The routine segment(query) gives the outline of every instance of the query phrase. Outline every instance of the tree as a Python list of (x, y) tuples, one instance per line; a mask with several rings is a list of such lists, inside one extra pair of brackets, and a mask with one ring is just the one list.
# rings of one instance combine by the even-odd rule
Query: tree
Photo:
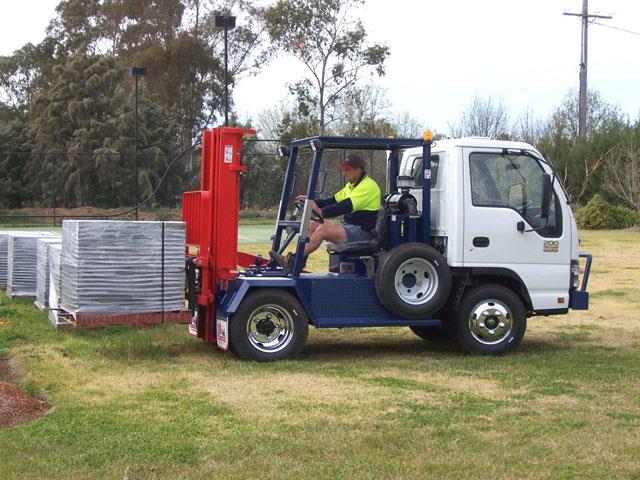
[[(245, 146), (245, 163), (249, 168), (242, 180), (241, 203), (243, 207), (251, 207), (264, 208), (276, 206), (279, 201), (287, 160), (279, 156), (276, 148), (281, 145), (286, 145), (294, 139), (317, 135), (318, 130), (317, 125), (308, 118), (298, 116), (295, 104), (284, 102), (272, 108), (259, 113), (255, 127), (258, 133), (257, 141)], [(304, 182), (300, 175), (298, 181)], [(270, 179), (267, 183), (264, 179)]]
[(605, 166), (605, 173), (603, 183), (603, 188), (628, 205), (640, 212), (640, 149), (633, 139), (626, 139), (622, 145), (615, 152), (611, 152)]
[[(401, 138), (419, 138), (423, 136), (425, 129), (422, 123), (409, 112), (405, 111), (395, 115), (391, 121), (394, 126), (397, 136)], [(434, 138), (438, 137), (437, 136), (434, 131)]]
[(261, 138), (278, 139), (282, 144), (286, 144), (295, 139), (310, 137), (318, 134), (319, 128), (318, 124), (309, 117), (301, 117), (298, 113), (296, 105), (287, 102), (283, 102), (278, 105), (262, 112), (258, 116), (256, 126), (257, 130)]
[(56, 17), (52, 20), (47, 28), (47, 37), (53, 41), (54, 47), (53, 57), (63, 60), (70, 55), (79, 50), (92, 54), (98, 53), (100, 36), (98, 32), (98, 24), (96, 17), (103, 2), (99, 0), (61, 0), (56, 8)]
[(10, 119), (4, 119), (0, 124), (0, 161), (0, 202), (0, 206), (11, 208), (19, 208), (30, 199), (31, 195), (24, 182), (26, 175), (26, 167), (29, 160), (32, 143), (32, 139), (25, 122), (22, 118), (16, 116)]
[(0, 56), (0, 101), (13, 111), (25, 114), (30, 104), (32, 97), (36, 90), (36, 80), (40, 72), (39, 63), (42, 58), (41, 51), (30, 42), (9, 56)]
[(474, 136), (479, 136), (497, 139), (507, 139), (510, 137), (509, 133), (509, 115), (508, 110), (502, 100), (496, 100), (491, 97), (483, 97), (475, 95), (470, 104), (461, 112), (459, 122), (449, 125), (453, 137)]
[(616, 107), (606, 102), (597, 91), (589, 91), (587, 95), (588, 110), (586, 138), (581, 142), (578, 135), (578, 125), (577, 92), (572, 90), (566, 95), (561, 104), (552, 114), (545, 126), (542, 137), (536, 145), (544, 156), (552, 160), (572, 201), (579, 204), (601, 190), (603, 171), (606, 161), (622, 141), (625, 131), (629, 126), (628, 118)]
[(515, 140), (522, 141), (535, 146), (540, 141), (544, 134), (545, 122), (540, 118), (535, 118), (532, 110), (528, 109), (521, 114), (514, 127), (511, 137)]
[(57, 15), (48, 28), (50, 40), (54, 45), (54, 57), (62, 64), (68, 57), (78, 51), (91, 55), (103, 54), (116, 57), (120, 67), (145, 66), (148, 70), (146, 80), (150, 89), (165, 107), (173, 110), (179, 121), (182, 146), (190, 144), (200, 131), (219, 117), (224, 105), (224, 51), (223, 32), (214, 28), (212, 19), (216, 13), (235, 13), (239, 19), (237, 27), (229, 32), (229, 68), (231, 93), (236, 77), (252, 73), (269, 59), (273, 51), (264, 44), (265, 34), (261, 11), (249, 0), (202, 1), (198, 0), (157, 0), (150, 2), (123, 0), (63, 0), (56, 9)]
[(198, 35), (196, 26), (200, 22), (195, 22), (191, 35), (205, 45), (204, 55), (208, 55), (212, 60), (210, 73), (198, 72), (193, 79), (194, 98), (199, 99), (200, 118), (196, 126), (202, 128), (209, 126), (215, 119), (224, 106), (224, 35), (222, 30), (214, 27), (215, 14), (229, 14), (233, 12), (238, 16), (236, 27), (228, 32), (228, 69), (230, 101), (233, 105), (233, 88), (238, 78), (248, 75), (254, 75), (269, 62), (275, 54), (273, 47), (267, 43), (266, 27), (263, 14), (264, 9), (255, 6), (253, 2), (248, 0), (226, 0), (220, 4), (212, 5), (210, 10), (202, 13), (203, 19)]
[(343, 100), (348, 92), (366, 72), (380, 76), (384, 75), (384, 63), (389, 53), (389, 48), (381, 44), (367, 44), (367, 35), (361, 22), (352, 18), (355, 9), (365, 1), (361, 0), (279, 0), (275, 5), (266, 9), (265, 16), (269, 35), (276, 46), (300, 60), (309, 72), (307, 77), (290, 85), (290, 91), (297, 97), (299, 114), (318, 121), (320, 134), (324, 134), (327, 127), (334, 119), (332, 109)]
[[(69, 57), (64, 66), (54, 68), (51, 84), (34, 97), (32, 131), (34, 138), (34, 150), (42, 155), (33, 155), (29, 167), (30, 188), (42, 199), (46, 193), (60, 188), (62, 203), (67, 206), (78, 205), (112, 206), (126, 204), (136, 200), (133, 196), (133, 170), (134, 134), (133, 89), (130, 83), (131, 79), (112, 56), (94, 56), (78, 53)], [(150, 193), (166, 165), (166, 155), (173, 150), (177, 142), (175, 123), (171, 114), (147, 92), (143, 82), (139, 110), (139, 141), (141, 156), (139, 176), (142, 193)], [(56, 162), (55, 183), (51, 175), (42, 175), (42, 171), (50, 172), (54, 161)]]

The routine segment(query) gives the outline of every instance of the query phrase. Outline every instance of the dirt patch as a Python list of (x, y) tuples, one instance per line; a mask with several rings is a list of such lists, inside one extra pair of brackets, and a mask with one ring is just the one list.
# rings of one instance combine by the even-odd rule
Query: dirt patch
[(38, 419), (52, 408), (44, 400), (32, 398), (15, 385), (2, 381), (16, 378), (7, 359), (0, 359), (0, 428), (11, 427)]
[(9, 360), (5, 358), (0, 358), (0, 381), (13, 381), (17, 378), (15, 374), (11, 368)]

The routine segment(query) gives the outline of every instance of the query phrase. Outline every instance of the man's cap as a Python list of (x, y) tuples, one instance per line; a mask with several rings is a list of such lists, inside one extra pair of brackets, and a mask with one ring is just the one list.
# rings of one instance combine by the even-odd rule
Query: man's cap
[(350, 169), (354, 169), (359, 168), (364, 170), (366, 165), (366, 161), (358, 154), (349, 154), (344, 161), (339, 164), (340, 170), (344, 171)]

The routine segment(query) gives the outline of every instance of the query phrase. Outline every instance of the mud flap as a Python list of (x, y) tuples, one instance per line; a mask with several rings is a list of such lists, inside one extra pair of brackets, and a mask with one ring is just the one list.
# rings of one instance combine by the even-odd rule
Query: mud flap
[(198, 336), (198, 311), (196, 308), (192, 316), (188, 329), (190, 335), (196, 337)]
[(227, 351), (228, 349), (228, 317), (216, 316), (216, 340), (217, 346), (220, 350)]

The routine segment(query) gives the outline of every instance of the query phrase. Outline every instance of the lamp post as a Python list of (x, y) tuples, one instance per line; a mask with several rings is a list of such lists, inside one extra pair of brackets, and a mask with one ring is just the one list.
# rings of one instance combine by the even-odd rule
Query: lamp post
[(228, 85), (228, 30), (236, 27), (236, 17), (228, 15), (215, 15), (215, 27), (224, 29), (224, 57), (225, 79), (225, 121), (224, 125), (228, 127), (228, 108), (229, 104)]
[(135, 79), (135, 115), (134, 138), (134, 160), (135, 182), (135, 197), (134, 202), (136, 206), (135, 213), (135, 220), (138, 221), (138, 212), (139, 190), (139, 185), (138, 172), (139, 168), (138, 159), (138, 85), (139, 77), (147, 74), (147, 69), (144, 67), (132, 67), (131, 72)]

